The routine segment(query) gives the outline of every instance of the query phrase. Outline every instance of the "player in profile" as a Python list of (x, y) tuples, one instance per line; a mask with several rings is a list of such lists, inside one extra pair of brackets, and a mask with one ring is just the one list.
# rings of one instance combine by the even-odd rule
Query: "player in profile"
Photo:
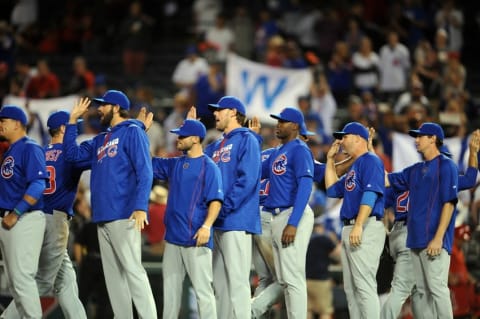
[(179, 314), (182, 301), (182, 291), (185, 274), (189, 276), (191, 282), (197, 298), (200, 318), (208, 319), (217, 317), (213, 286), (212, 253), (213, 243), (212, 226), (219, 213), (224, 198), (221, 178), (219, 169), (211, 159), (203, 153), (202, 142), (206, 133), (206, 128), (199, 120), (187, 119), (180, 127), (169, 131), (178, 135), (177, 140), (177, 149), (185, 154), (179, 157), (169, 158), (153, 157), (152, 162), (154, 178), (169, 181), (169, 192), (165, 217), (166, 234), (165, 238), (166, 243), (163, 261), (164, 306), (163, 319), (177, 319)]
[[(325, 175), (325, 184), (327, 191), (327, 196), (344, 199), (341, 207), (340, 216), (344, 225), (341, 236), (342, 248), (341, 254), (344, 286), (350, 315), (366, 319), (380, 318), (380, 303), (377, 292), (376, 275), (386, 236), (385, 228), (382, 221), (384, 209), (385, 177), (384, 167), (379, 157), (368, 151), (368, 143), (369, 131), (359, 122), (350, 122), (344, 126), (343, 130), (333, 134), (335, 139), (327, 155), (327, 159)], [(339, 178), (336, 172), (334, 161), (340, 147), (355, 160), (346, 174)]]
[(47, 175), (45, 167), (45, 154), (41, 147), (26, 134), (27, 124), (27, 117), (24, 111), (17, 106), (7, 105), (0, 108), (0, 135), (10, 143), (10, 147), (3, 155), (1, 167), (0, 188), (0, 215), (2, 227), (0, 227), (0, 245), (11, 292), (21, 318), (42, 318), (42, 312), (39, 294), (35, 278), (38, 268), (39, 259), (46, 223), (43, 211), (44, 206), (42, 194), (46, 185)]

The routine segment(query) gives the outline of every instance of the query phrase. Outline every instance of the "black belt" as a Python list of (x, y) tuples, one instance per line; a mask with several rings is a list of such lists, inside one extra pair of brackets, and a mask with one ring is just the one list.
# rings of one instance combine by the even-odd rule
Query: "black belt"
[[(343, 219), (342, 221), (344, 226), (348, 226), (353, 225), (355, 224), (356, 218), (352, 218), (354, 219)], [(378, 216), (372, 216), (368, 217), (371, 218), (375, 217), (377, 221), (383, 220), (382, 219), (382, 217)]]
[(263, 207), (263, 211), (266, 211), (271, 213), (275, 215), (277, 215), (281, 213), (281, 212), (290, 208), (291, 206), (287, 207), (285, 207), (273, 208)]

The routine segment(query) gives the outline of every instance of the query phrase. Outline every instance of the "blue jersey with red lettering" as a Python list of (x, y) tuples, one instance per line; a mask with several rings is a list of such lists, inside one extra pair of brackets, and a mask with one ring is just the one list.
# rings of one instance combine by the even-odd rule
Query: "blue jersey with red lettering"
[(367, 152), (356, 159), (348, 172), (334, 184), (330, 186), (327, 193), (329, 197), (344, 198), (340, 213), (341, 219), (353, 219), (357, 216), (363, 194), (367, 191), (371, 191), (378, 194), (374, 207), (372, 209), (370, 216), (376, 216), (382, 219), (384, 212), (385, 202), (384, 195), (385, 191), (384, 168), (383, 164), (379, 157), (369, 152)]
[(148, 212), (148, 201), (153, 179), (152, 164), (149, 149), (149, 142), (145, 132), (137, 120), (125, 120), (90, 140), (84, 141), (78, 146), (76, 142), (77, 132), (77, 124), (67, 124), (64, 139), (64, 145), (65, 157), (67, 161), (75, 162), (91, 160), (91, 176), (90, 180), (92, 215), (92, 222), (105, 222), (129, 218), (134, 211), (138, 210)]
[(83, 171), (90, 169), (91, 165), (91, 161), (89, 160), (78, 162), (66, 162), (63, 148), (63, 144), (59, 143), (55, 144), (49, 144), (44, 147), (46, 162), (46, 168), (48, 176), (47, 185), (43, 193), (44, 195), (44, 212), (47, 213), (52, 214), (54, 209), (65, 212), (69, 215), (73, 217), (73, 204), (77, 191), (80, 178)]
[[(191, 158), (184, 156), (172, 158), (162, 158), (154, 157), (152, 160), (154, 178), (169, 181), (169, 190), (164, 221), (166, 228), (165, 240), (170, 243), (183, 246), (195, 246), (197, 241), (193, 238), (198, 229), (203, 225), (208, 213), (208, 204), (212, 201), (216, 200), (223, 202), (224, 197), (221, 177), (219, 168), (216, 165), (208, 156), (202, 155), (201, 157)], [(213, 236), (211, 236), (207, 246), (213, 248)]]
[[(414, 249), (424, 249), (433, 238), (437, 230), (440, 220), (443, 205), (448, 202), (457, 203), (458, 181), (458, 170), (454, 162), (442, 154), (429, 161), (419, 162), (404, 169), (403, 171), (389, 174), (388, 176), (391, 186), (398, 192), (409, 191), (409, 205), (407, 223), (408, 234), (407, 239), (407, 247)], [(443, 239), (443, 246), (450, 254), (452, 246), (455, 214), (453, 214)]]
[(226, 231), (234, 230), (239, 231), (246, 231), (250, 233), (257, 234), (261, 233), (260, 213), (258, 208), (259, 204), (260, 175), (261, 171), (260, 146), (257, 139), (249, 129), (241, 127), (233, 130), (216, 141), (208, 145), (205, 149), (205, 154), (212, 158), (219, 168), (221, 173), (224, 193), (224, 202), (219, 216), (214, 224), (215, 229)]
[[(28, 137), (23, 137), (10, 145), (6, 152), (4, 153), (1, 168), (0, 191), (0, 208), (8, 210), (13, 210), (22, 199), (30, 183), (35, 180), (40, 179), (45, 180), (48, 178), (45, 167), (45, 155), (43, 149), (32, 139)], [(43, 197), (40, 197), (34, 205), (29, 209), (34, 210), (42, 210), (44, 207)]]
[[(313, 181), (313, 173), (314, 169), (313, 162), (313, 157), (309, 148), (304, 142), (298, 139), (295, 139), (283, 145), (278, 146), (266, 161), (262, 163), (262, 177), (268, 178), (270, 183), (270, 189), (269, 194), (264, 204), (267, 209), (272, 208), (285, 208), (294, 206), (298, 188), (299, 179), (303, 177), (308, 177), (312, 183), (308, 189), (311, 192)], [(295, 216), (293, 212), (288, 221), (299, 221), (302, 216)], [(302, 214), (305, 209), (299, 209), (297, 214)], [(296, 226), (296, 222), (292, 225)]]

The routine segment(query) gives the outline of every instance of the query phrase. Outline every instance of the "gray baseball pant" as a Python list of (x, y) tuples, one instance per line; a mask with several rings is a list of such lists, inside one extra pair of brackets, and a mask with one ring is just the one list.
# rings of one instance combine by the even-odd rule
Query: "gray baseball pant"
[(386, 232), (382, 221), (377, 221), (375, 217), (369, 217), (363, 227), (363, 232), (360, 246), (353, 248), (350, 244), (349, 236), (353, 226), (343, 226), (341, 238), (342, 244), (341, 258), (342, 264), (344, 288), (347, 299), (350, 317), (352, 319), (376, 319), (380, 318), (380, 303), (377, 291), (377, 286), (376, 275), (378, 268), (381, 254), (384, 247)]
[(166, 242), (163, 258), (163, 274), (164, 300), (163, 319), (178, 319), (182, 301), (182, 292), (184, 280), (186, 273), (189, 277), (195, 292), (200, 318), (205, 319), (217, 319), (215, 299), (213, 288), (212, 253), (211, 249), (207, 247), (184, 247)]
[[(40, 255), (45, 229), (46, 222), (44, 213), (39, 210), (25, 213), (19, 218), (15, 226), (9, 230), (7, 230), (0, 226), (0, 245), (2, 252), (8, 282), (8, 286), (11, 293), (20, 317), (38, 319), (42, 318), (42, 311), (38, 289), (35, 279), (38, 269)], [(2, 313), (2, 318), (5, 318)]]
[(141, 233), (135, 229), (133, 220), (124, 219), (105, 223), (99, 224), (97, 228), (101, 257), (109, 299), (111, 303), (115, 318), (124, 319), (133, 318), (132, 299), (140, 319), (157, 319), (156, 307), (148, 277), (142, 264), (141, 255)]

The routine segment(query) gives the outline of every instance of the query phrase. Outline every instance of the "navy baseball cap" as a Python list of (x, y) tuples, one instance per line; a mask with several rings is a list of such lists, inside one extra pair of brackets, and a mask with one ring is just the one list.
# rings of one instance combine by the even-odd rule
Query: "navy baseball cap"
[(439, 149), (440, 153), (444, 154), (446, 156), (452, 158), (453, 155), (452, 154), (449, 150), (447, 146), (446, 145), (442, 145)]
[(305, 123), (303, 123), (300, 125), (300, 129), (299, 134), (305, 137), (309, 136), (313, 136), (317, 134), (311, 131), (308, 131), (306, 126)]
[(62, 111), (58, 111), (51, 113), (47, 121), (47, 127), (50, 129), (54, 129), (58, 128), (62, 125), (66, 125), (69, 121), (70, 115), (67, 111), (60, 110)]
[(209, 109), (213, 112), (214, 111), (220, 109), (235, 109), (240, 113), (243, 115), (246, 115), (246, 109), (244, 104), (237, 98), (233, 96), (224, 96), (219, 100), (217, 104), (208, 104)]
[(286, 107), (278, 114), (270, 114), (270, 117), (275, 118), (273, 119), (281, 120), (294, 123), (299, 124), (300, 130), (303, 124), (304, 126), (304, 117), (301, 111), (295, 108), (291, 107)]
[(4, 105), (0, 110), (0, 118), (6, 118), (16, 120), (20, 122), (24, 125), (27, 125), (27, 116), (26, 114), (20, 107), (11, 105)]
[(425, 122), (420, 126), (418, 130), (409, 130), (409, 135), (413, 137), (428, 135), (431, 136), (437, 136), (437, 138), (441, 141), (445, 140), (444, 139), (444, 134), (443, 130), (440, 125), (435, 123), (429, 122)]
[(206, 133), (206, 129), (203, 123), (197, 120), (191, 119), (186, 119), (181, 126), (175, 129), (170, 130), (171, 133), (174, 133), (180, 136), (198, 136), (203, 139), (205, 137)]
[(346, 134), (358, 135), (368, 141), (368, 138), (369, 134), (368, 130), (365, 126), (358, 122), (350, 122), (344, 126), (343, 130), (341, 131), (334, 132), (333, 135), (335, 139), (342, 139)]
[(93, 98), (92, 100), (98, 103), (102, 104), (106, 104), (119, 105), (121, 109), (129, 110), (130, 106), (130, 102), (128, 98), (123, 92), (116, 90), (109, 90), (100, 98)]

